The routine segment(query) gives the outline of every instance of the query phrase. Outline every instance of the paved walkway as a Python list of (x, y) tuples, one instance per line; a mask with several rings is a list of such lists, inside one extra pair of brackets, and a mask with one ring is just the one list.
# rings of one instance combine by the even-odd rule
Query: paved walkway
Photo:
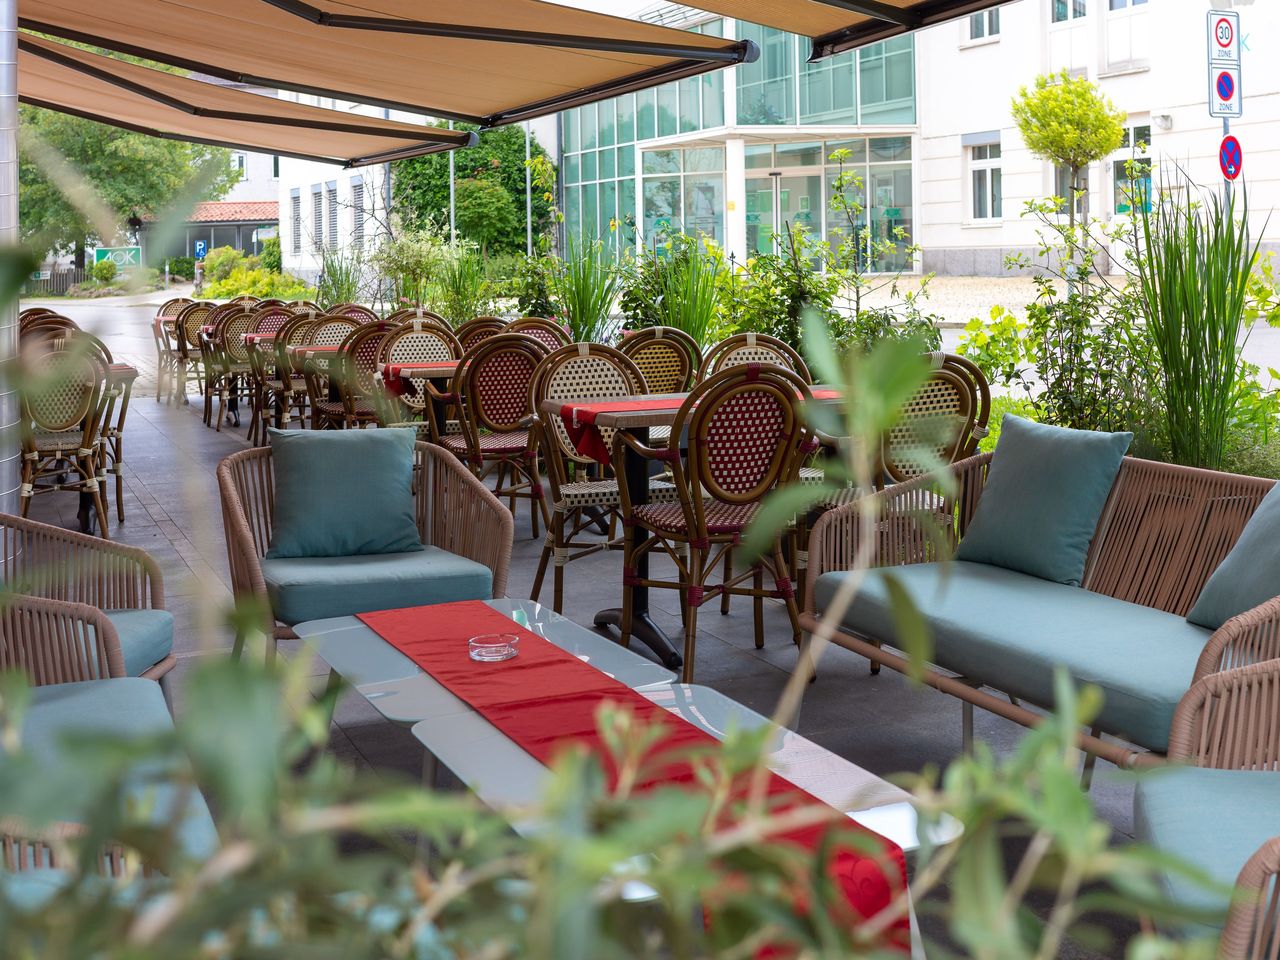
[[(224, 619), (231, 596), (214, 470), (221, 457), (247, 447), (244, 429), (215, 431), (202, 425), (199, 406), (159, 404), (151, 396), (138, 396), (132, 403), (126, 428), (126, 521), (120, 524), (111, 512), (110, 537), (148, 549), (164, 570), (168, 605), (176, 618), (177, 708), (181, 709), (181, 678), (198, 656), (224, 656), (232, 641)], [(871, 677), (865, 659), (834, 648), (821, 664), (820, 675), (807, 694), (797, 729), (812, 740), (882, 776), (945, 766), (961, 752), (960, 703), (930, 689), (915, 688), (892, 670)], [(750, 602), (738, 599), (727, 617), (709, 605), (700, 617), (696, 679), (761, 712), (771, 713), (797, 658), (781, 604), (766, 603), (766, 645), (761, 651), (754, 648)], [(338, 756), (371, 770), (419, 776), (421, 749), (406, 730), (387, 723), (357, 695), (348, 695), (337, 709), (332, 748)], [(596, 610), (620, 603), (621, 554), (605, 553), (567, 567), (565, 615), (588, 626)], [(136, 330), (146, 311), (94, 306), (65, 312), (100, 335), (118, 355), (148, 364)], [(1132, 789), (1127, 776), (1100, 762), (1092, 795), (1120, 840), (1130, 834)], [(542, 542), (530, 538), (526, 512), (520, 512), (508, 594), (528, 597)], [(1021, 727), (978, 711), (975, 733), (999, 752), (1011, 751), (1024, 732)], [(76, 525), (77, 495), (57, 492), (36, 499), (32, 516), (69, 527)], [(655, 618), (675, 638), (681, 634), (675, 591), (653, 591)], [(1097, 956), (1069, 946), (1060, 956)], [(1006, 854), (1011, 859), (1020, 853), (1020, 841), (1012, 840)], [(327, 668), (314, 662), (317, 689)]]

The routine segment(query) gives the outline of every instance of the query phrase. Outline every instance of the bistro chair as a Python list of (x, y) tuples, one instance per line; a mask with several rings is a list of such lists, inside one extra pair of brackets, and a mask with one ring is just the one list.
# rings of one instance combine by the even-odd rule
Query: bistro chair
[(194, 302), (189, 298), (174, 298), (165, 302), (158, 310), (152, 324), (152, 331), (157, 354), (157, 376), (156, 399), (157, 403), (163, 402), (167, 392), (171, 402), (176, 396), (176, 386), (178, 375), (179, 354), (176, 342), (175, 322), (184, 307)]
[(129, 364), (111, 363), (108, 368), (108, 378), (106, 387), (104, 412), (99, 434), (99, 482), (105, 487), (108, 475), (114, 475), (115, 498), (118, 520), (123, 523), (125, 519), (123, 470), (124, 464), (124, 428), (134, 385), (140, 372)]
[[(177, 663), (173, 652), (174, 618), (165, 608), (164, 580), (157, 562), (144, 550), (12, 515), (0, 514), (0, 572), (6, 585), (16, 592), (49, 601), (91, 607), (106, 618), (121, 658), (106, 675), (142, 677), (162, 681)], [(105, 634), (94, 638), (91, 648), (102, 651), (113, 645)], [(67, 682), (91, 677), (69, 677), (38, 682)], [(44, 666), (53, 669), (56, 657), (47, 655)]]
[(292, 300), (285, 305), (295, 311), (311, 312), (318, 316), (323, 313), (319, 305), (314, 302), (307, 300)]
[(47, 313), (34, 316), (21, 326), (19, 334), (22, 338), (39, 335), (60, 335), (67, 331), (76, 331), (80, 330), (79, 326), (71, 319), (56, 313)]
[(174, 321), (174, 339), (178, 357), (177, 386), (182, 395), (182, 404), (189, 404), (187, 386), (189, 382), (197, 383), (202, 397), (205, 392), (205, 373), (201, 348), (201, 330), (209, 321), (216, 306), (209, 301), (197, 301), (183, 306)]
[[(683, 681), (693, 682), (698, 608), (715, 596), (727, 594), (753, 597), (756, 647), (763, 647), (763, 599), (781, 599), (785, 604), (797, 647), (801, 638), (795, 594), (779, 536), (768, 556), (761, 557), (748, 569), (709, 587), (705, 580), (740, 541), (766, 494), (795, 481), (801, 461), (815, 441), (803, 419), (802, 404), (812, 399), (807, 382), (792, 371), (772, 365), (737, 364), (710, 377), (693, 389), (675, 417), (665, 448), (649, 448), (622, 430), (614, 435), (613, 461), (620, 464), (628, 452), (669, 465), (678, 497), (678, 502), (635, 505), (623, 473), (619, 474), (624, 533), (623, 619), (620, 640), (626, 646), (632, 630), (633, 590), (638, 587), (680, 589), (685, 627)], [(677, 581), (641, 580), (635, 572), (640, 554), (660, 550), (674, 561), (680, 574)], [(688, 452), (682, 459), (679, 438), (687, 432)], [(639, 547), (634, 534), (642, 528), (650, 535)], [(774, 579), (772, 590), (763, 585), (766, 571)]]
[(264, 364), (263, 373), (264, 398), (258, 413), (262, 422), (256, 435), (258, 441), (265, 440), (265, 424), (272, 419), (277, 427), (283, 427), (292, 420), (292, 414), (296, 410), (301, 424), (305, 426), (308, 395), (304, 377), (297, 372), (287, 351), (288, 346), (306, 343), (316, 320), (310, 310), (295, 313), (280, 328), (269, 345), (255, 345), (254, 355), (260, 358), (269, 355), (274, 357), (273, 376), (266, 376), (267, 371)]
[[(541, 403), (546, 400), (565, 402), (619, 398), (645, 393), (642, 374), (635, 364), (618, 350), (599, 344), (582, 343), (566, 346), (548, 355), (539, 365), (532, 388), (532, 407), (537, 413), (534, 431), (549, 488), (550, 519), (530, 598), (538, 600), (549, 564), (553, 570), (553, 609), (562, 613), (564, 568), (573, 561), (614, 546), (612, 531), (621, 500), (617, 480), (606, 476), (600, 464), (576, 451), (559, 416), (542, 412)], [(675, 500), (675, 488), (670, 484), (654, 480), (649, 494), (653, 500)], [(584, 534), (608, 520), (606, 539), (583, 539)], [(600, 430), (606, 444), (611, 443), (613, 430)]]
[[(316, 406), (317, 402), (341, 404), (335, 383), (330, 378), (330, 356), (310, 357), (297, 363), (294, 369), (300, 369), (305, 381), (312, 429), (319, 429), (322, 418)], [(339, 346), (361, 325), (359, 320), (343, 315), (326, 314), (316, 319), (309, 328), (305, 341), (296, 345)]]
[(81, 530), (89, 533), (95, 516), (102, 536), (107, 537), (106, 513), (99, 476), (98, 435), (103, 416), (102, 398), (106, 387), (110, 358), (91, 336), (78, 332), (70, 336), (55, 338), (29, 337), (23, 341), (19, 356), (21, 376), (22, 440), (23, 457), (20, 496), (22, 516), (27, 516), (34, 495), (66, 490), (83, 494), (79, 514)]
[(432, 322), (451, 330), (451, 326), (446, 319), (438, 314), (421, 307), (409, 307), (396, 310), (384, 318), (390, 322), (399, 323), (415, 320), (423, 322)]
[(698, 374), (698, 380), (704, 380), (731, 366), (750, 363), (775, 365), (791, 371), (807, 383), (813, 382), (807, 366), (798, 352), (784, 341), (768, 335), (749, 332), (730, 336), (716, 344), (707, 351)]
[(538, 451), (530, 431), (533, 415), (531, 389), (538, 364), (550, 353), (541, 342), (522, 334), (502, 334), (486, 340), (465, 353), (452, 382), (451, 393), (459, 398), (461, 434), (442, 437), (440, 444), (464, 461), (481, 481), (495, 476), (495, 494), (506, 498), (514, 515), (517, 499), (529, 500), (531, 525), (534, 538), (539, 534), (538, 510), (545, 511), (535, 463)]
[(493, 336), (503, 332), (507, 326), (506, 321), (495, 317), (476, 317), (458, 326), (454, 332), (462, 346), (464, 351), (468, 351), (473, 347)]
[[(452, 404), (447, 380), (442, 392), (431, 379), (410, 377), (393, 384), (383, 379), (381, 392), (374, 391), (383, 408), (380, 412), (380, 425), (412, 425), (419, 429), (419, 435), (438, 443), (441, 433), (435, 410)], [(434, 321), (427, 316), (419, 317), (410, 310), (409, 317), (402, 320), (382, 341), (377, 360), (378, 365), (393, 363), (421, 363), (459, 361), (462, 355), (461, 345), (448, 326)], [(456, 418), (445, 421), (444, 434), (460, 434), (461, 428)]]
[(48, 315), (56, 315), (56, 311), (50, 308), (44, 307), (34, 307), (24, 309), (20, 312), (18, 317), (20, 329), (25, 326), (28, 322), (38, 317)]
[(219, 433), (224, 418), (235, 427), (240, 427), (238, 398), (243, 389), (252, 397), (251, 368), (244, 337), (254, 323), (255, 311), (245, 307), (231, 309), (219, 308), (213, 331), (204, 338), (208, 348), (208, 406), (212, 405), (212, 396), (216, 393), (218, 404), (216, 428)]
[(249, 380), (251, 404), (251, 419), (248, 435), (249, 443), (256, 444), (262, 436), (261, 426), (273, 398), (267, 384), (275, 379), (272, 344), (277, 333), (294, 315), (293, 309), (280, 300), (260, 302), (254, 311), (248, 329), (242, 337), (249, 366)]
[[(199, 334), (200, 349), (204, 374), (204, 406), (203, 419), (206, 426), (214, 426), (214, 397), (222, 391), (224, 404), (227, 385), (223, 377), (223, 367), (226, 361), (220, 341), (215, 338), (225, 317), (251, 315), (256, 298), (253, 303), (244, 302), (244, 297), (239, 297), (213, 308)], [(220, 431), (221, 423), (221, 409), (216, 427)]]
[(250, 307), (254, 306), (260, 302), (258, 297), (251, 295), (240, 295), (229, 300), (227, 303), (244, 307)]
[(692, 336), (677, 328), (666, 326), (653, 326), (627, 332), (617, 348), (636, 364), (642, 373), (649, 393), (659, 394), (688, 392), (695, 381), (702, 361), (700, 348)]
[(278, 298), (259, 299), (255, 305), (256, 310), (260, 310), (271, 307), (277, 307), (286, 306), (286, 302)]
[(511, 322), (504, 327), (504, 332), (515, 333), (521, 333), (532, 336), (554, 351), (571, 343), (571, 338), (564, 328), (550, 320), (536, 317), (525, 317)]
[(380, 319), (374, 311), (362, 305), (353, 303), (340, 303), (329, 307), (324, 310), (326, 315), (344, 316), (362, 322), (372, 322)]
[(377, 387), (377, 360), (383, 340), (395, 326), (383, 320), (360, 325), (342, 343), (336, 357), (330, 364), (330, 375), (337, 387), (339, 399), (335, 409), (330, 401), (322, 401), (314, 408), (324, 425), (340, 429), (363, 427), (378, 420), (374, 404), (374, 392)]
[[(217, 473), (233, 592), (237, 602), (253, 601), (253, 609), (266, 614), (262, 626), (269, 641), (268, 657), (273, 656), (277, 639), (296, 638), (292, 625), (311, 619), (348, 615), (391, 607), (476, 598), (474, 594), (450, 595), (476, 564), (489, 569), (487, 596), (505, 596), (512, 541), (512, 515), (470, 471), (439, 446), (417, 442), (413, 472), (415, 515), (418, 536), (426, 549), (409, 553), (335, 557), (271, 559), (265, 556), (272, 541), (276, 511), (276, 482), (270, 445), (234, 453), (219, 463)], [(316, 463), (315, 471), (323, 471), (325, 464)], [(237, 638), (237, 650), (243, 645), (243, 636)]]

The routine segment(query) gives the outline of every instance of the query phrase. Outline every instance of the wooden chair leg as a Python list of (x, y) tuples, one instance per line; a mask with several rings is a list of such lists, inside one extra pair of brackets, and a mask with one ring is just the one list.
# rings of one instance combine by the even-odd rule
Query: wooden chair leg
[[(630, 638), (633, 626), (633, 587), (626, 584), (624, 575), (624, 582), (622, 592), (622, 613), (619, 642), (625, 648), (629, 647)], [(624, 571), (633, 569), (635, 564), (634, 552), (635, 548), (634, 536), (632, 527), (624, 525), (624, 547), (623, 551), (624, 559)]]
[[(530, 595), (531, 600), (538, 601), (547, 569), (553, 553), (554, 527), (548, 533), (545, 539)], [(559, 521), (559, 514), (557, 514), (554, 523)]]
[[(724, 553), (722, 583), (727, 584), (732, 578), (733, 573), (732, 564), (732, 549), (726, 549)], [(722, 594), (721, 598), (720, 611), (722, 615), (728, 615), (730, 612), (730, 595), (727, 589)]]
[[(761, 649), (764, 645), (764, 598), (762, 594), (764, 586), (764, 570), (762, 565), (757, 563), (753, 572), (753, 587), (757, 594), (753, 598), (754, 641), (756, 649)], [(793, 618), (793, 629), (796, 622)]]
[[(793, 632), (793, 641), (797, 647), (803, 647), (803, 637), (799, 621), (799, 611), (794, 588), (784, 590), (784, 601)], [(784, 582), (790, 584), (789, 571), (783, 555), (780, 542), (775, 545), (773, 558), (777, 577)], [(760, 585), (762, 581), (758, 580), (756, 584)]]
[[(683, 667), (682, 665), (682, 683), (693, 683), (698, 605), (687, 602), (686, 607)], [(703, 565), (706, 559), (702, 550), (691, 545), (690, 552), (688, 586), (693, 587), (702, 586), (704, 579)]]

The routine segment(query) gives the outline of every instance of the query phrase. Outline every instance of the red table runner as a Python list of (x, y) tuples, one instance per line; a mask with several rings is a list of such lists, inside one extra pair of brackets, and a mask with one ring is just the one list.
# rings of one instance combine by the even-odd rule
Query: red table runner
[(684, 399), (668, 397), (594, 402), (583, 404), (566, 403), (561, 407), (560, 416), (570, 439), (579, 453), (605, 465), (610, 464), (610, 452), (595, 424), (597, 418), (601, 413), (630, 412), (649, 410), (678, 410)]
[(253, 333), (247, 333), (243, 335), (243, 340), (246, 345), (251, 345), (265, 341), (274, 340), (276, 336), (276, 332), (257, 332)]
[[(717, 745), (714, 738), (477, 600), (359, 614), (358, 618), (545, 766), (551, 764), (559, 752), (575, 744), (601, 759), (612, 789), (617, 775), (597, 728), (597, 713), (607, 702), (629, 709), (640, 723), (663, 729), (649, 753), (636, 789), (645, 791), (672, 784), (697, 784), (689, 754)], [(773, 842), (829, 852), (831, 871), (846, 903), (836, 906), (847, 923), (872, 917), (891, 903), (906, 884), (904, 854), (898, 846), (842, 815), (836, 820), (772, 837)], [(519, 656), (501, 663), (477, 663), (468, 657), (467, 638), (486, 633), (512, 633), (520, 636)], [(774, 813), (823, 803), (780, 776), (771, 773), (767, 791)], [(909, 922), (905, 912), (888, 930), (887, 945), (906, 952), (909, 942)], [(745, 797), (747, 773), (737, 794)], [(878, 856), (866, 852), (878, 846)]]

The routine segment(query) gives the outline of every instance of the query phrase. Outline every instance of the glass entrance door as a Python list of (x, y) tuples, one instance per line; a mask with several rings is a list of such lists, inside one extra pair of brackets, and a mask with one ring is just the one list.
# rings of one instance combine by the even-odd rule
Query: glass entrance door
[(820, 234), (822, 227), (823, 193), (822, 176), (816, 175), (773, 175), (749, 177), (746, 181), (746, 222), (748, 249), (754, 254), (778, 253), (773, 237), (785, 227), (795, 230), (799, 229)]
[(747, 247), (751, 254), (766, 254), (774, 252), (773, 239), (775, 224), (775, 192), (774, 177), (765, 176), (761, 177), (749, 177), (746, 181), (746, 194), (745, 198), (747, 243)]

